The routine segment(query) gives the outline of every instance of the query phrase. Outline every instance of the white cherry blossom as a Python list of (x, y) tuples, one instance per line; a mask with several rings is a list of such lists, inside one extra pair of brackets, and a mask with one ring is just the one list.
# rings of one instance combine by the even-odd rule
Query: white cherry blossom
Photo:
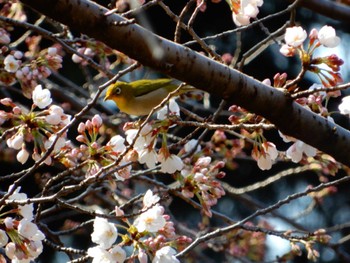
[(13, 55), (7, 55), (5, 59), (4, 58), (4, 63), (5, 67), (4, 68), (7, 72), (14, 73), (18, 70), (20, 65), (18, 59), (17, 61)]
[(159, 202), (160, 198), (157, 194), (153, 194), (153, 193), (149, 188), (145, 194), (143, 198), (143, 204), (144, 208), (148, 208), (152, 206), (158, 202)]
[(301, 46), (307, 37), (307, 33), (306, 32), (303, 28), (299, 26), (294, 26), (296, 27), (290, 27), (286, 29), (286, 31), (284, 39), (287, 45), (294, 47), (297, 47)]
[(126, 252), (118, 245), (114, 246), (110, 249), (109, 253), (110, 253), (112, 257), (113, 263), (121, 263), (125, 261), (126, 257)]
[(120, 135), (116, 135), (114, 136), (113, 136), (107, 144), (107, 145), (112, 147), (112, 151), (116, 152), (120, 152), (124, 151), (126, 147), (124, 143), (125, 143), (125, 139), (121, 136)]
[(311, 146), (306, 144), (303, 142), (299, 140), (297, 140), (294, 144), (289, 147), (286, 152), (286, 156), (291, 159), (294, 163), (299, 163), (301, 160), (304, 154), (310, 157), (314, 157), (316, 155), (317, 151), (317, 149)]
[(350, 95), (348, 96), (346, 96), (342, 98), (342, 102), (338, 105), (338, 108), (341, 114), (348, 115), (350, 115)]
[(166, 158), (165, 158), (163, 154), (160, 154), (158, 157), (159, 162), (161, 163), (161, 167), (160, 171), (165, 173), (169, 173), (171, 174), (181, 170), (184, 166), (184, 165), (181, 158), (176, 155), (172, 154)]
[(93, 227), (94, 229), (92, 235), (91, 233), (91, 238), (93, 242), (101, 246), (102, 248), (107, 249), (111, 247), (116, 240), (118, 235), (117, 229), (114, 224), (108, 222), (108, 220), (104, 218), (98, 217), (96, 217), (94, 221)]
[(168, 115), (173, 115), (180, 116), (180, 108), (176, 102), (175, 99), (170, 99), (168, 105), (166, 105), (157, 112), (157, 119), (162, 120), (166, 119)]
[(154, 257), (152, 261), (152, 263), (180, 263), (180, 261), (175, 257), (176, 253), (176, 250), (169, 246), (164, 246), (166, 247), (163, 247), (156, 252)]
[[(25, 204), (27, 205), (19, 206), (18, 205), (19, 210), (19, 214), (24, 218), (28, 220), (32, 220), (33, 218), (33, 213), (34, 209), (33, 204)], [(12, 195), (10, 195), (8, 199), (11, 200), (26, 200), (28, 199), (27, 194), (23, 193), (20, 193), (21, 187), (17, 187), (15, 191), (14, 191)], [(10, 185), (8, 189), (8, 192), (14, 186)]]
[(333, 27), (329, 26), (325, 25), (327, 26), (323, 26), (318, 32), (318, 38), (321, 44), (326, 47), (333, 48), (339, 45), (340, 41), (340, 38), (337, 36), (336, 35), (335, 29)]
[(41, 109), (43, 109), (52, 103), (51, 94), (49, 90), (47, 89), (43, 89), (41, 85), (37, 85), (34, 89), (32, 96), (33, 101), (35, 105), (39, 107)]
[(232, 16), (234, 23), (238, 26), (244, 26), (250, 24), (250, 19), (252, 18), (256, 18), (257, 14), (258, 16), (259, 11), (258, 7), (261, 7), (263, 4), (263, 0), (242, 0), (240, 4), (240, 9), (238, 10), (234, 10)]
[(134, 222), (134, 226), (137, 228), (138, 232), (142, 232), (146, 231), (151, 232), (153, 233), (158, 231), (164, 227), (166, 223), (166, 221), (163, 216), (164, 210), (164, 208), (158, 205), (154, 206), (143, 213), (138, 217), (136, 218)]

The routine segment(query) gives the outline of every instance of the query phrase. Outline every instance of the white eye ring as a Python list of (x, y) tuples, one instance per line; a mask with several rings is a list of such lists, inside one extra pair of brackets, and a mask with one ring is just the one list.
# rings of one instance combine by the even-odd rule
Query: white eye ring
[(121, 88), (118, 87), (116, 90), (116, 94), (119, 95), (121, 92)]

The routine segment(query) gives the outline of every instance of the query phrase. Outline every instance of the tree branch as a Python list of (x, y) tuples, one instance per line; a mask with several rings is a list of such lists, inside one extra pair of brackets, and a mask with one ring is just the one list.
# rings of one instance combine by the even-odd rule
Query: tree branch
[(50, 1), (44, 0), (22, 0), (22, 2), (42, 13), (72, 28), (97, 39), (135, 59), (144, 65), (169, 75), (215, 95), (220, 96), (231, 103), (239, 105), (246, 109), (264, 117), (276, 125), (283, 133), (297, 138), (331, 155), (343, 164), (350, 165), (348, 154), (350, 150), (350, 133), (341, 127), (315, 114), (296, 103), (286, 94), (278, 90), (265, 85), (249, 76), (241, 73), (192, 50), (158, 36), (136, 24), (117, 25), (126, 20), (115, 14), (109, 16), (105, 16), (107, 9), (87, 0), (54, 0)]
[[(334, 1), (324, 0), (302, 0), (300, 4), (302, 6), (320, 14), (336, 20), (342, 20), (346, 22), (350, 22), (350, 7), (348, 6), (336, 3)], [(294, 1), (289, 1), (292, 2)]]

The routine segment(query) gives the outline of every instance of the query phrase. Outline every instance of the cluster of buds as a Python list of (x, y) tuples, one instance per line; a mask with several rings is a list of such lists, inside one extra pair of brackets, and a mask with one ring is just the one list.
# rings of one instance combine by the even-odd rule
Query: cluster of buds
[[(24, 205), (15, 205), (16, 207), (1, 214), (8, 216), (0, 219), (0, 247), (4, 247), (6, 256), (8, 258), (13, 262), (28, 262), (37, 258), (41, 253), (43, 249), (42, 241), (45, 237), (43, 233), (38, 228), (36, 224), (32, 222), (33, 220), (33, 204), (28, 204)], [(13, 205), (17, 201), (24, 201), (28, 199), (26, 194), (20, 192), (20, 186), (7, 199), (6, 203)], [(0, 261), (6, 262), (5, 258), (1, 254)], [(11, 185), (8, 191), (12, 191), (13, 185)]]
[(223, 178), (225, 175), (225, 173), (219, 170), (223, 168), (225, 164), (221, 161), (214, 164), (211, 163), (212, 161), (210, 157), (200, 157), (193, 166), (191, 170), (183, 169), (181, 172), (181, 176), (182, 177), (178, 178), (181, 185), (182, 190), (182, 194), (188, 198), (192, 198), (196, 196), (200, 202), (202, 206), (202, 212), (206, 215), (210, 217), (212, 216), (211, 207), (217, 204), (217, 200), (226, 194), (220, 183), (216, 178)]
[[(114, 162), (118, 159), (119, 155), (124, 152), (126, 148), (125, 144), (125, 140), (122, 136), (118, 135), (113, 136), (107, 143), (106, 145), (103, 145), (99, 142), (100, 130), (103, 125), (103, 120), (99, 115), (95, 115), (91, 120), (87, 120), (85, 123), (81, 122), (78, 126), (78, 131), (79, 135), (76, 137), (77, 141), (82, 143), (79, 147), (72, 150), (71, 152), (71, 156), (82, 161), (88, 161), (88, 170), (85, 176), (90, 176), (95, 174), (100, 171), (101, 168)], [(123, 180), (129, 178), (130, 174), (131, 166), (127, 166), (120, 169), (114, 174), (118, 179)], [(119, 160), (119, 165), (125, 164), (130, 160), (128, 155)]]
[(88, 64), (88, 62), (84, 57), (84, 56), (87, 58), (92, 59), (96, 57), (99, 59), (99, 63), (100, 65), (104, 65), (105, 69), (110, 67), (110, 62), (107, 57), (113, 54), (114, 54), (112, 49), (107, 46), (103, 43), (99, 41), (92, 41), (91, 39), (88, 41), (81, 41), (78, 43), (76, 43), (77, 47), (77, 52), (83, 56), (79, 56), (78, 54), (73, 54), (72, 57), (72, 62), (80, 64), (84, 66)]
[[(1, 99), (0, 103), (11, 109), (7, 111), (0, 110), (0, 125), (9, 125), (13, 128), (6, 134), (8, 147), (16, 150), (20, 150), (17, 155), (17, 160), (24, 165), (28, 159), (29, 153), (27, 145), (31, 142), (35, 142), (32, 157), (35, 161), (39, 160), (53, 144), (55, 142), (54, 148), (51, 154), (51, 156), (58, 153), (66, 144), (65, 135), (56, 139), (56, 133), (68, 124), (70, 120), (70, 116), (64, 113), (63, 109), (59, 106), (53, 105), (46, 109), (52, 102), (50, 91), (47, 89), (43, 89), (41, 85), (37, 85), (32, 94), (33, 104), (30, 111), (17, 105), (10, 98)], [(45, 164), (51, 164), (51, 158), (49, 155), (45, 160)], [(34, 111), (39, 107), (40, 111)]]
[[(251, 260), (256, 262), (260, 262), (264, 261), (264, 257), (266, 253), (266, 235), (261, 232), (256, 232), (235, 230), (230, 232), (225, 235), (226, 239), (225, 239), (228, 244), (225, 244), (224, 248), (226, 249), (229, 254), (237, 258), (241, 258), (246, 257)], [(260, 222), (259, 226), (267, 228), (272, 228), (265, 222)], [(250, 222), (247, 222), (245, 225), (250, 227), (254, 225)]]
[[(303, 43), (307, 37), (306, 31), (300, 26), (296, 27), (287, 28), (284, 39), (286, 43), (281, 47), (280, 52), (287, 57), (293, 56), (298, 52), (301, 59), (304, 70), (306, 70), (315, 73), (319, 78), (323, 86), (330, 87), (337, 85), (343, 81), (339, 71), (341, 66), (344, 62), (337, 55), (333, 54), (329, 56), (321, 57), (313, 57), (315, 51), (318, 47), (323, 46), (329, 48), (333, 48), (339, 45), (340, 41), (340, 38), (336, 36), (334, 28), (327, 26), (322, 27), (319, 31), (312, 29), (309, 35), (309, 43), (306, 51), (303, 47)], [(329, 69), (318, 67), (321, 65), (326, 65)]]

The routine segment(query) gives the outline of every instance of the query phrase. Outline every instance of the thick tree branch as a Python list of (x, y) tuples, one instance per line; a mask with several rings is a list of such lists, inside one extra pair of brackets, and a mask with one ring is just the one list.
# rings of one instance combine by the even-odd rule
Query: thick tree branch
[[(350, 23), (350, 7), (345, 5), (340, 4), (333, 1), (325, 0), (301, 0), (300, 5), (311, 10), (320, 14), (336, 20), (342, 20)], [(290, 0), (289, 0), (289, 2), (294, 2)]]
[(88, 0), (23, 0), (21, 1), (41, 13), (89, 36), (97, 39), (135, 59), (144, 65), (160, 71), (210, 93), (222, 97), (231, 103), (239, 105), (255, 113), (263, 116), (276, 125), (283, 133), (297, 138), (331, 155), (343, 164), (350, 165), (350, 159), (347, 155), (350, 151), (350, 133), (346, 130), (307, 110), (292, 100), (289, 96), (278, 90), (267, 86), (252, 78), (187, 48), (158, 36), (136, 24), (126, 24), (122, 26), (117, 25), (126, 20), (118, 15), (104, 16), (108, 10)]

